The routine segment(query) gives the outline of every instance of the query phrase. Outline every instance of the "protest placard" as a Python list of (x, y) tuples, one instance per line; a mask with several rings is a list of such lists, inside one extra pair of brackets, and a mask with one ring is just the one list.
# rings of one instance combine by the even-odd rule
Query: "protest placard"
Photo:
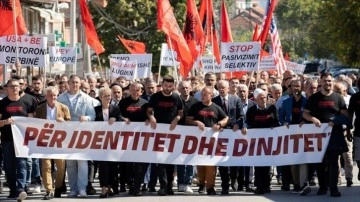
[(204, 75), (205, 74), (209, 72), (218, 73), (222, 72), (221, 71), (221, 67), (217, 62), (215, 57), (211, 56), (202, 56), (201, 59), (202, 67)]
[(129, 61), (126, 63), (131, 64), (132, 64), (136, 63), (137, 69), (137, 73), (136, 71), (137, 78), (146, 78), (150, 77), (152, 62), (152, 54), (111, 54), (110, 57), (115, 59), (120, 60)]
[(114, 58), (110, 58), (110, 66), (113, 80), (119, 77), (124, 77), (128, 80), (135, 80), (133, 79), (137, 78), (137, 61), (135, 60), (123, 60)]
[(49, 47), (49, 59), (51, 64), (75, 64), (76, 62), (76, 47), (58, 47), (53, 46)]
[(291, 70), (296, 74), (303, 74), (304, 70), (306, 65), (304, 65), (288, 61), (285, 61), (287, 69)]
[(27, 66), (31, 66), (46, 67), (46, 59), (45, 55), (47, 54), (47, 37), (30, 36), (20, 35), (17, 36), (13, 35), (8, 36), (0, 37), (0, 64), (15, 64), (17, 57), (21, 65)]
[(256, 42), (228, 42), (224, 43), (221, 43), (221, 72), (227, 72), (250, 71), (258, 71), (258, 66), (260, 59), (260, 52), (261, 48), (260, 43)]
[(274, 58), (271, 54), (270, 56), (264, 56), (262, 57), (260, 62), (259, 65), (259, 71), (263, 71), (276, 70), (276, 67)]
[[(168, 48), (168, 45), (166, 43), (162, 43), (161, 53), (160, 60), (160, 66), (174, 66), (174, 63), (177, 67), (179, 64), (179, 62), (177, 60), (177, 55), (176, 51), (174, 51)], [(175, 57), (175, 61), (174, 62), (173, 57)]]

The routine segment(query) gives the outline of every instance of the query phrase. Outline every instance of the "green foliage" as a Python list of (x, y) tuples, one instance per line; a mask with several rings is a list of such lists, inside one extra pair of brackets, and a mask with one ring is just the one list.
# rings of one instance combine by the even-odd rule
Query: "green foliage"
[(360, 2), (356, 0), (324, 0), (320, 1), (306, 0), (280, 0), (275, 12), (278, 27), (281, 31), (280, 35), (282, 42), (284, 52), (290, 52), (290, 56), (302, 57), (306, 54), (309, 54), (311, 58), (332, 58), (335, 56), (344, 64), (360, 66), (360, 48), (358, 45), (360, 42), (359, 31), (360, 33)]
[[(106, 50), (103, 54), (100, 55), (101, 61), (104, 61), (105, 66), (108, 66), (108, 56), (111, 54), (125, 54), (129, 53), (117, 38), (117, 34), (127, 39), (143, 42), (146, 44), (146, 52), (153, 54), (152, 72), (157, 73), (160, 59), (161, 43), (165, 43), (165, 34), (157, 29), (157, 1), (151, 0), (113, 0), (108, 2), (108, 6), (105, 8), (101, 8), (91, 3), (91, 12), (93, 16), (93, 21), (96, 26), (99, 37)], [(171, 3), (174, 8), (174, 12), (181, 28), (185, 19), (186, 4), (186, 0), (172, 0)], [(167, 74), (166, 68), (162, 68), (162, 74)]]

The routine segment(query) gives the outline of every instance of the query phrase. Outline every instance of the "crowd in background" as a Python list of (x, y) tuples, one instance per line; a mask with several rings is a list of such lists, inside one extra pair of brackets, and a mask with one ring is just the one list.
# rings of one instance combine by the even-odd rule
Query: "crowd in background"
[[(221, 179), (221, 195), (228, 195), (230, 190), (252, 192), (256, 194), (263, 194), (271, 192), (271, 178), (275, 175), (283, 191), (289, 191), (292, 185), (292, 192), (307, 195), (316, 184), (317, 176), (319, 188), (317, 194), (324, 195), (329, 190), (332, 197), (342, 196), (336, 187), (341, 183), (341, 176), (344, 172), (347, 187), (353, 186), (353, 159), (360, 167), (360, 143), (359, 118), (353, 123), (354, 116), (360, 113), (360, 98), (359, 93), (360, 81), (355, 74), (340, 75), (335, 78), (326, 73), (319, 76), (296, 75), (290, 70), (286, 70), (282, 76), (274, 75), (267, 71), (245, 74), (237, 78), (227, 78), (225, 73), (208, 73), (204, 75), (191, 77), (178, 81), (171, 76), (167, 76), (130, 81), (122, 76), (113, 81), (91, 75), (85, 78), (74, 75), (60, 75), (53, 78), (45, 78), (36, 75), (29, 81), (23, 77), (15, 75), (0, 88), (0, 119), (1, 143), (0, 170), (4, 170), (7, 181), (0, 184), (6, 184), (10, 189), (9, 198), (25, 199), (29, 194), (45, 192), (44, 199), (48, 200), (66, 193), (68, 197), (84, 197), (97, 193), (92, 184), (96, 175), (99, 177), (101, 189), (100, 198), (106, 198), (125, 191), (134, 196), (141, 196), (144, 191), (156, 192), (160, 195), (174, 195), (173, 186), (177, 186), (177, 192), (193, 193), (192, 182), (198, 184), (198, 193), (217, 194), (215, 187), (215, 178), (218, 172)], [(314, 123), (317, 127), (322, 123), (331, 123), (334, 129), (323, 162), (312, 164), (290, 165), (275, 167), (247, 167), (239, 166), (227, 167), (180, 165), (121, 162), (16, 158), (10, 125), (14, 121), (10, 118), (15, 115), (61, 121), (107, 121), (110, 125), (117, 121), (130, 122), (146, 122), (156, 130), (156, 123), (167, 123), (172, 130), (178, 125), (192, 125), (202, 130), (206, 127), (211, 127), (215, 132), (223, 129), (240, 130), (243, 135), (247, 135), (247, 130), (254, 128), (269, 128), (294, 124)], [(160, 190), (154, 189), (159, 181)], [(65, 183), (65, 175), (68, 175), (68, 184)]]

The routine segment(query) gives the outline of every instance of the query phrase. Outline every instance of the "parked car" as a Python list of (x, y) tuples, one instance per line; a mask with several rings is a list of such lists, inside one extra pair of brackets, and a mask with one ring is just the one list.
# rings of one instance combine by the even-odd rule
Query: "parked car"
[(358, 68), (349, 68), (347, 69), (341, 69), (332, 73), (334, 77), (336, 77), (341, 74), (345, 75), (350, 74), (351, 74), (351, 73), (356, 75), (358, 76), (360, 72), (360, 69)]
[(321, 64), (318, 62), (308, 62), (304, 64), (306, 65), (303, 73), (305, 74), (309, 74), (316, 75), (318, 74), (318, 68)]

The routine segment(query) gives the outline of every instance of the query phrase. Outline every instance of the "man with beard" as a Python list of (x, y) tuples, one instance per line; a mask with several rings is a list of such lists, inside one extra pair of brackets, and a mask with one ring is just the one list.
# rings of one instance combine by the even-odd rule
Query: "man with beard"
[[(291, 96), (283, 101), (281, 106), (279, 110), (279, 119), (281, 124), (287, 127), (292, 124), (300, 124), (300, 126), (304, 123), (302, 119), (302, 115), (307, 99), (303, 96), (301, 91), (302, 87), (301, 80), (293, 80), (291, 83), (291, 88), (292, 96)], [(294, 184), (294, 192), (302, 195), (306, 195), (312, 190), (308, 185), (307, 180), (308, 182), (307, 164), (302, 164), (300, 165), (291, 165), (291, 171), (292, 177)], [(289, 188), (291, 182), (291, 178), (290, 173), (287, 173), (289, 166), (282, 166), (283, 176), (283, 186)]]
[[(144, 99), (140, 97), (143, 92), (141, 83), (132, 83), (129, 88), (130, 92), (130, 96), (125, 98), (121, 100), (119, 105), (122, 116), (124, 121), (128, 124), (131, 122), (145, 122), (147, 118), (146, 114), (147, 108), (147, 104), (148, 102)], [(129, 192), (130, 195), (138, 196), (142, 195), (140, 191), (140, 186), (143, 181), (146, 169), (148, 164), (144, 163), (127, 162), (126, 164), (128, 177), (129, 178), (128, 182), (130, 187)], [(120, 86), (117, 87), (121, 89)]]
[(43, 79), (39, 76), (34, 76), (32, 79), (32, 85), (33, 91), (30, 93), (29, 94), (35, 97), (39, 105), (46, 102), (46, 98), (44, 93), (43, 92), (44, 85), (43, 83)]
[[(156, 130), (156, 124), (161, 123), (170, 124), (170, 130), (174, 130), (178, 123), (178, 121), (183, 117), (183, 105), (180, 96), (177, 94), (173, 93), (174, 87), (174, 78), (171, 76), (164, 76), (162, 84), (162, 91), (158, 92), (151, 96), (149, 103), (149, 106), (147, 110), (147, 116), (149, 119), (151, 128)], [(172, 182), (174, 178), (174, 165), (166, 164), (158, 164), (158, 173), (160, 184), (160, 189), (157, 193), (162, 196), (169, 195), (173, 195), (174, 193), (172, 189)]]
[[(317, 193), (319, 195), (325, 195), (327, 192), (327, 188), (330, 187), (331, 197), (340, 197), (341, 195), (337, 188), (338, 176), (338, 158), (340, 154), (347, 151), (347, 147), (344, 135), (344, 130), (341, 124), (335, 124), (331, 121), (341, 114), (347, 117), (348, 114), (344, 100), (339, 94), (333, 92), (333, 79), (332, 75), (328, 73), (321, 74), (321, 81), (322, 87), (321, 91), (314, 94), (309, 98), (303, 113), (303, 118), (313, 123), (315, 126), (320, 127), (322, 123), (329, 123), (333, 126), (328, 146), (322, 162), (316, 165), (316, 169), (320, 188)], [(350, 128), (347, 128), (347, 134), (348, 138), (351, 138)]]

